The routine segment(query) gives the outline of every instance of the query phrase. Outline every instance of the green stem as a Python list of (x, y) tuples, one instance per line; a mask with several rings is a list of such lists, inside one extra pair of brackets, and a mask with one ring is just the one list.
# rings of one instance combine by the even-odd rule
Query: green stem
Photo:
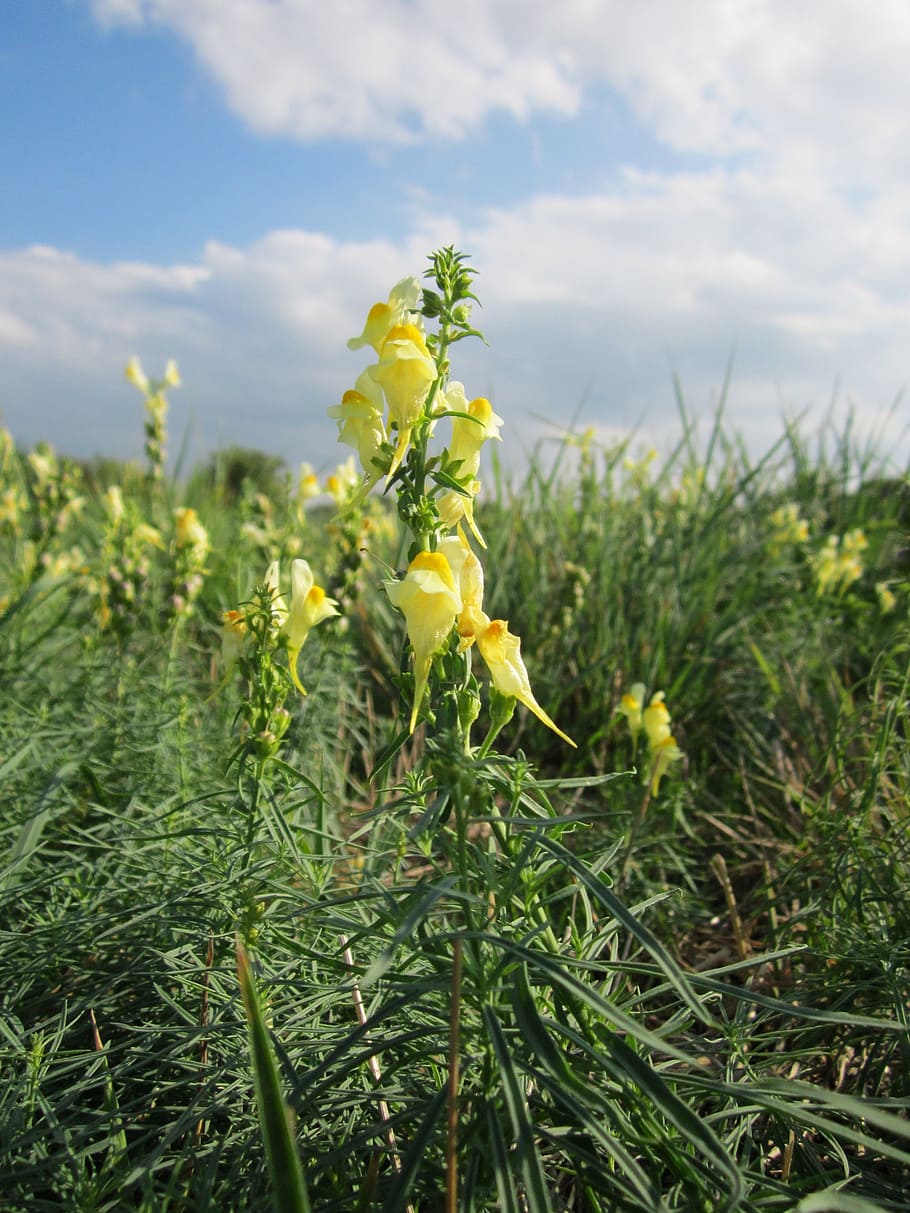
[(258, 808), (260, 797), (260, 791), (266, 759), (259, 759), (256, 764), (256, 770), (253, 779), (252, 792), (248, 807), (248, 815), (244, 847), (244, 855), (241, 867), (241, 872), (245, 873), (250, 865), (258, 824)]

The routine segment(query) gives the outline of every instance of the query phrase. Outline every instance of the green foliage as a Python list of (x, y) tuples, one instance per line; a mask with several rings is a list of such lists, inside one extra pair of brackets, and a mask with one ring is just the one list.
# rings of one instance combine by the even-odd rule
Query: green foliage
[[(466, 682), (453, 650), (435, 660), (424, 733), (401, 728), (414, 688), (399, 618), (380, 589), (381, 567), (352, 562), (353, 537), (398, 558), (379, 511), (368, 526), (306, 515), (281, 479), (225, 502), (216, 487), (197, 481), (186, 493), (211, 538), (191, 616), (171, 603), (180, 561), (176, 487), (124, 479), (121, 515), (109, 481), (0, 450), (0, 770), (4, 791), (0, 828), (0, 1201), (7, 1210), (274, 1208), (276, 1187), (262, 1140), (285, 1178), (295, 1146), (314, 1210), (438, 1208), (489, 1210), (903, 1210), (910, 1181), (908, 1001), (910, 997), (907, 478), (843, 436), (811, 455), (796, 430), (756, 463), (718, 422), (702, 448), (691, 431), (665, 462), (573, 434), (510, 484), (501, 473), (475, 509), (487, 543), (485, 603), (520, 633), (537, 700), (580, 742), (573, 751), (524, 707), (484, 693), (481, 664)], [(266, 623), (259, 639), (283, 725), (266, 752), (253, 713), (262, 674), (228, 679), (221, 664), (223, 611), (258, 602), (268, 562), (302, 554), (346, 594), (344, 622), (325, 618), (299, 652), (305, 698), (290, 687), (286, 655)], [(664, 693), (682, 754), (653, 794), (619, 702), (636, 682)], [(819, 586), (818, 552), (859, 529), (867, 541), (850, 584)], [(115, 628), (99, 589), (129, 558), (136, 588)], [(467, 691), (482, 708), (475, 730), (501, 747), (465, 745)], [(257, 976), (244, 1007), (237, 975), (237, 936)], [(296, 1133), (285, 1135), (284, 1099), (295, 1111)], [(161, 536), (139, 551), (143, 523)]]

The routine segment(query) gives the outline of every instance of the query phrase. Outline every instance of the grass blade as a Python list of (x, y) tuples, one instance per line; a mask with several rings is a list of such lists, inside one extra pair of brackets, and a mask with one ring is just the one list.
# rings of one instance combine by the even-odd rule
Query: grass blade
[(274, 1195), (275, 1213), (310, 1213), (310, 1205), (300, 1162), (291, 1127), (292, 1114), (282, 1095), (277, 1067), (263, 1020), (256, 987), (247, 956), (242, 944), (237, 942), (237, 968), (248, 1028), (257, 1104)]

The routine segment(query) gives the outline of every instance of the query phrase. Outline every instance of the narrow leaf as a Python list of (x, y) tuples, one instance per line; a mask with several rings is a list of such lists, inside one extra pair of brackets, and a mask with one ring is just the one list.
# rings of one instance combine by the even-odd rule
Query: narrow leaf
[(310, 1213), (310, 1206), (300, 1162), (291, 1128), (291, 1112), (282, 1095), (277, 1067), (263, 1020), (256, 987), (245, 950), (238, 939), (236, 948), (238, 976), (249, 1030), (251, 1056), (257, 1104), (274, 1195), (275, 1213)]
[(541, 1161), (536, 1147), (534, 1129), (506, 1039), (495, 1013), (488, 1005), (483, 1010), (483, 1018), (499, 1068), (502, 1090), (516, 1139), (518, 1164), (524, 1188), (525, 1203), (529, 1213), (552, 1213), (552, 1206), (548, 1195)]

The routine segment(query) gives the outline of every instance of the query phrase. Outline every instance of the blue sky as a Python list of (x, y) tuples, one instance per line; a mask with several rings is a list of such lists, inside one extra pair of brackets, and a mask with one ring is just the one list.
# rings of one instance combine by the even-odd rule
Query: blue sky
[(709, 422), (732, 357), (729, 422), (759, 454), (779, 436), (783, 417), (805, 412), (810, 430), (834, 404), (904, 458), (908, 449), (902, 402), (889, 411), (910, 378), (910, 150), (903, 117), (910, 111), (910, 11), (902, 0), (752, 3), (576, 0), (545, 8), (518, 0), (463, 0), (453, 24), (450, 6), (431, 0), (342, 0), (331, 6), (295, 0), (15, 0), (0, 17), (0, 124), (5, 180), (0, 196), (0, 413), (20, 442), (48, 439), (73, 454), (139, 455), (142, 424), (122, 366), (136, 353), (151, 374), (176, 357), (185, 383), (172, 397), (172, 427), (191, 431), (194, 452), (237, 441), (326, 467), (345, 455), (324, 412), (356, 378), (364, 363), (344, 348), (369, 306), (405, 274), (420, 273), (433, 246), (454, 242), (474, 256), (490, 347), (467, 349), (454, 369), (472, 395), (490, 395), (516, 452), (565, 425), (576, 412), (609, 443), (636, 430), (636, 442), (668, 449), (678, 436), (672, 377), (679, 376), (691, 411)]

